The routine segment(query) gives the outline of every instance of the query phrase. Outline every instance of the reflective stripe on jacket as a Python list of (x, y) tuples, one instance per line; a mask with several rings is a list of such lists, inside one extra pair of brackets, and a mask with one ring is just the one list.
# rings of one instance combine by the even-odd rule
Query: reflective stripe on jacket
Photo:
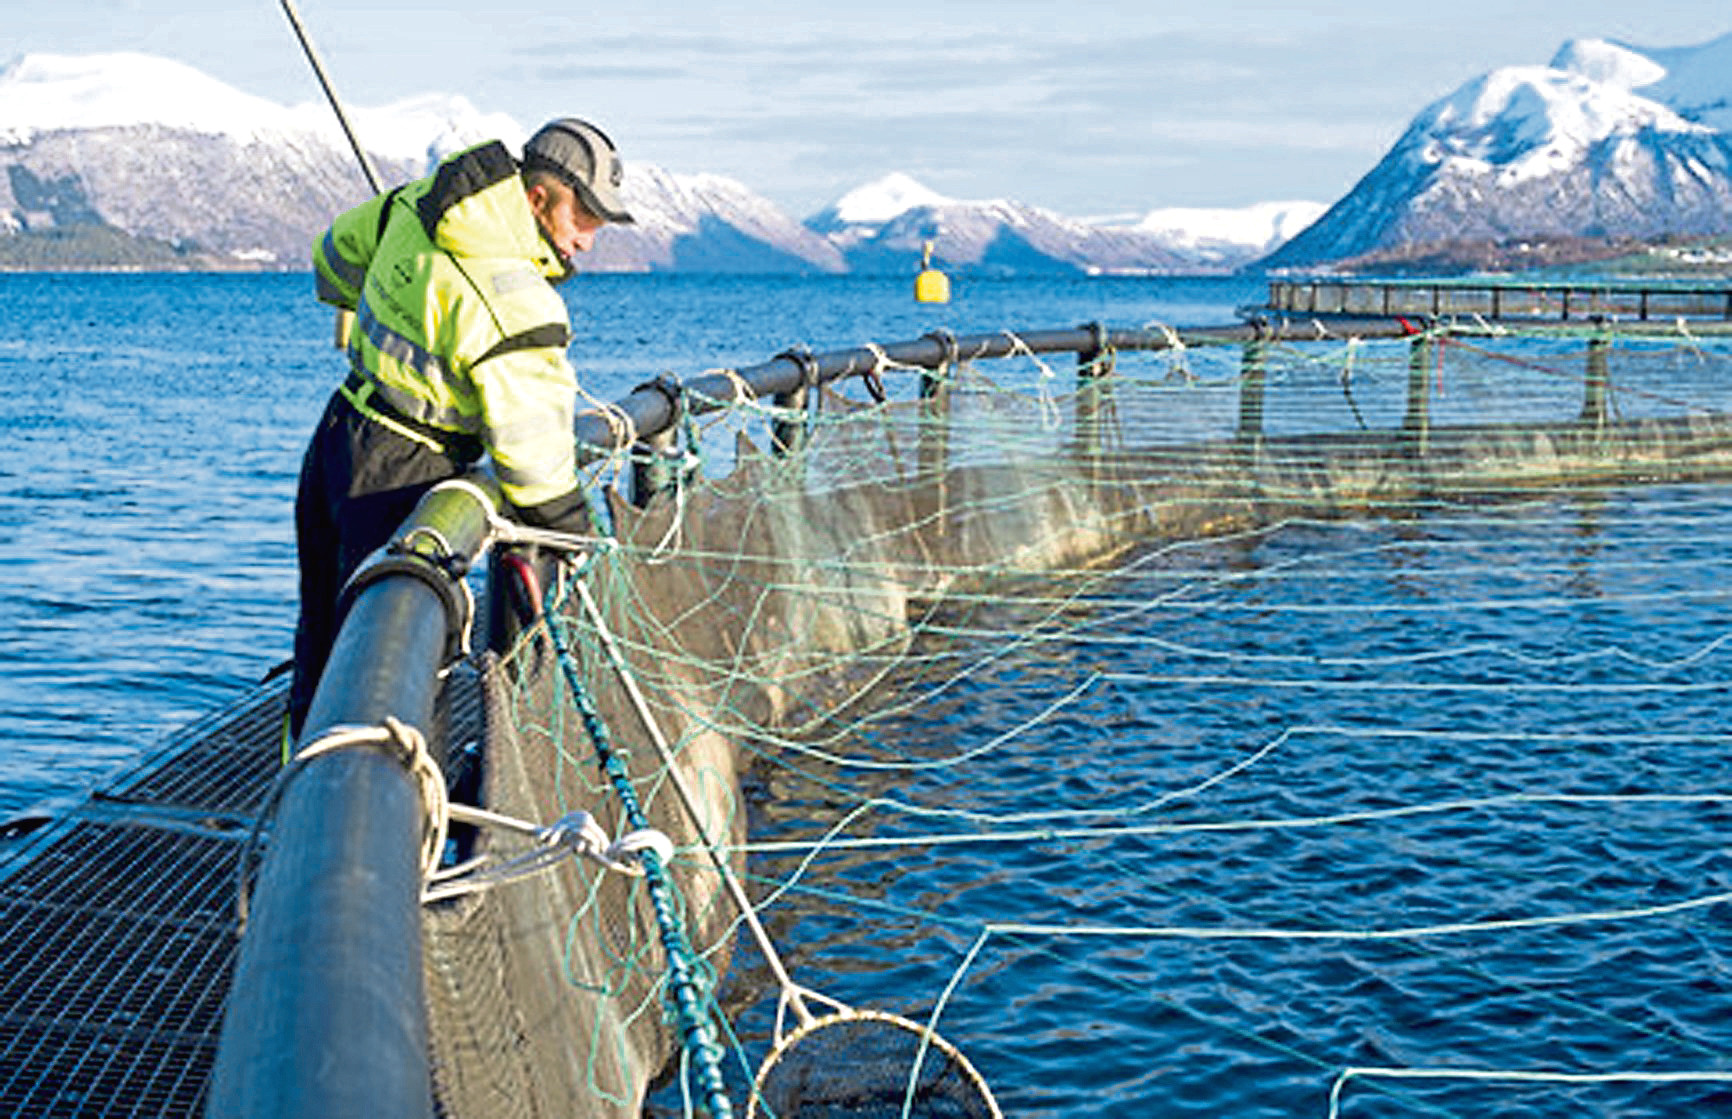
[(349, 342), (350, 363), (388, 410), (430, 428), (478, 438), (493, 461), (506, 496), (518, 507), (536, 506), (568, 494), (576, 487), (573, 423), (576, 379), (565, 353), (571, 337), (565, 304), (547, 281), (563, 272), (551, 248), (543, 241), (512, 158), (501, 143), (490, 142), (449, 157), (432, 175), (383, 194), (339, 216), (313, 247), (318, 298), (357, 314)]

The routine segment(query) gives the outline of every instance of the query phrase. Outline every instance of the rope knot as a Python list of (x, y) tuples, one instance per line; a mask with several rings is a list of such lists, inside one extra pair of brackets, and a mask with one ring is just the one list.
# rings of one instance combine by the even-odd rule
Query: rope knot
[(565, 848), (577, 856), (590, 859), (612, 870), (634, 877), (642, 877), (645, 873), (641, 855), (653, 851), (664, 866), (672, 859), (675, 848), (670, 838), (657, 829), (644, 827), (625, 834), (613, 841), (591, 814), (585, 811), (574, 811), (540, 831), (538, 838), (547, 845)]

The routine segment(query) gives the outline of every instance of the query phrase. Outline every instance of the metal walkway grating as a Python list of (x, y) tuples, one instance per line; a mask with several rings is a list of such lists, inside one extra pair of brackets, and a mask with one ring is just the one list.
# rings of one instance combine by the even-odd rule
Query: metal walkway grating
[[(177, 732), (144, 762), (99, 791), (81, 808), (18, 841), (0, 842), (0, 1115), (72, 1119), (200, 1116), (215, 1056), (223, 1006), (239, 945), (234, 916), (235, 861), (279, 764), (284, 681), (258, 688), (230, 706)], [(481, 738), (482, 703), (477, 674), (465, 667), (449, 680), (440, 706), (452, 742), (462, 744)]]
[(254, 695), (252, 703), (244, 701), (192, 726), (183, 734), (197, 740), (197, 749), (166, 752), (98, 794), (102, 799), (251, 815), (281, 762), (280, 739), (284, 706), (281, 686)]
[(0, 941), (0, 1077), (0, 1114), (26, 1116), (197, 1116), (214, 1057), (223, 1001), (238, 942), (232, 925), (188, 924), (147, 913), (79, 910), (33, 903), (0, 902), (6, 933)]

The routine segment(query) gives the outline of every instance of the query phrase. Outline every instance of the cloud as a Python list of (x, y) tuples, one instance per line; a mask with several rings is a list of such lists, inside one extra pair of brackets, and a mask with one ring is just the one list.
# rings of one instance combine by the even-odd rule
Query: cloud
[(814, 210), (850, 187), (892, 169), (906, 170), (944, 192), (967, 197), (1012, 196), (1072, 213), (1172, 204), (1237, 204), (1271, 198), (1336, 198), (1384, 152), (1423, 105), (1501, 58), (1468, 65), (1426, 29), (1427, 12), (1393, 16), (1358, 6), (1355, 19), (1343, 22), (1328, 4), (1299, 13), (1279, 4), (1231, 3), (1222, 9), (1154, 3), (1092, 19), (1088, 9), (1027, 0), (933, 4), (886, 0), (867, 8), (810, 9), (791, 2), (754, 3), (749, 22), (708, 8), (681, 12), (680, 22), (624, 19), (583, 38), (561, 33), (527, 36), (511, 60), (516, 76), (550, 110), (593, 104), (631, 152), (678, 170), (712, 170), (735, 177), (794, 210)]

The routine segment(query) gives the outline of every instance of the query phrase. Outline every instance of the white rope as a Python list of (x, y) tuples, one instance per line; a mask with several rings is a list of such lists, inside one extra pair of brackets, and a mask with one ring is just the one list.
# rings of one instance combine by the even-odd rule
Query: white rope
[(639, 438), (634, 419), (619, 405), (594, 396), (579, 386), (578, 393), (591, 407), (590, 412), (601, 416), (608, 425), (613, 442), (609, 457), (616, 458), (628, 452), (631, 445), (637, 442)]
[(727, 379), (734, 390), (734, 398), (732, 403), (736, 405), (749, 405), (757, 403), (758, 397), (756, 391), (737, 370), (731, 367), (726, 367), (715, 371)]
[(1410, 1080), (1452, 1080), (1538, 1084), (1597, 1085), (1626, 1083), (1659, 1084), (1732, 1082), (1732, 1072), (1711, 1070), (1701, 1071), (1633, 1071), (1598, 1073), (1570, 1073), (1533, 1070), (1509, 1070), (1449, 1068), (1348, 1067), (1339, 1073), (1331, 1089), (1328, 1113), (1329, 1119), (1339, 1119), (1341, 1096), (1349, 1079), (1380, 1078)]
[[(1395, 941), (1449, 935), (1610, 922), (1666, 916), (1732, 902), (1732, 893), (1718, 893), (1679, 902), (1632, 909), (1385, 929), (1307, 929), (1252, 927), (1110, 926), (1027, 924), (988, 922), (981, 927), (970, 949), (959, 963), (932, 1013), (932, 1029), (952, 993), (994, 936), (1169, 938), (1205, 940), (1359, 941)], [(1351, 1068), (1337, 1080), (1336, 1095), (1349, 1075), (1444, 1075), (1442, 1071)], [(1732, 1072), (1711, 1074), (1651, 1074), (1655, 1078), (1732, 1077)], [(1525, 1074), (1498, 1074), (1456, 1070), (1467, 1077), (1515, 1079)], [(1563, 1079), (1572, 1074), (1532, 1074), (1526, 1076)], [(1638, 1074), (1601, 1074), (1610, 1078), (1633, 1077)]]
[(1504, 337), (1510, 333), (1509, 329), (1499, 324), (1493, 324), (1489, 322), (1478, 312), (1474, 312), (1471, 316), (1484, 333), (1493, 337)]
[(668, 527), (644, 557), (644, 562), (649, 565), (664, 564), (678, 554), (680, 541), (683, 537), (683, 526), (687, 504), (687, 487), (684, 473), (686, 468), (683, 463), (675, 469), (680, 471), (674, 484), (674, 507), (670, 514)]
[(1185, 360), (1188, 353), (1188, 347), (1178, 333), (1170, 326), (1163, 322), (1155, 321), (1144, 324), (1144, 329), (1158, 329), (1165, 339), (1170, 357), (1167, 373), (1168, 379), (1179, 379), (1189, 382), (1195, 382), (1197, 378)]
[(443, 775), (428, 749), (425, 737), (418, 729), (388, 715), (380, 726), (341, 726), (333, 728), (297, 752), (278, 780), (318, 757), (344, 749), (384, 746), (393, 748), (397, 760), (403, 764), (417, 785), (423, 808), (423, 840), (422, 863), (424, 876), (431, 874), (437, 866), (443, 850), (448, 816), (446, 787)]
[(1066, 925), (1031, 923), (989, 923), (983, 928), (997, 934), (1090, 938), (1108, 937), (1213, 940), (1341, 941), (1396, 941), (1475, 933), (1596, 924), (1664, 917), (1732, 902), (1732, 892), (1720, 892), (1678, 902), (1620, 910), (1604, 910), (1508, 919), (1372, 929), (1312, 929), (1242, 926), (1144, 926)]
[(265, 823), (274, 812), (290, 779), (314, 759), (346, 749), (386, 747), (408, 771), (418, 790), (423, 810), (422, 872), (424, 879), (434, 873), (444, 848), (448, 810), (447, 793), (443, 775), (427, 748), (425, 736), (416, 728), (388, 715), (381, 726), (337, 725), (303, 747), (276, 775), (237, 859), (236, 907), (238, 924), (245, 926), (250, 901), (248, 882), (249, 868)]
[(1689, 329), (1685, 318), (1681, 315), (1676, 318), (1677, 329), (1686, 342), (1691, 353), (1697, 358), (1699, 363), (1706, 364), (1708, 357), (1703, 349), (1700, 341)]
[[(569, 856), (588, 858), (613, 871), (633, 876), (642, 876), (641, 853), (654, 850), (665, 862), (673, 858), (674, 846), (666, 835), (652, 828), (631, 832), (614, 841), (588, 812), (576, 811), (545, 827), (475, 807), (450, 804), (443, 773), (430, 753), (425, 736), (416, 728), (388, 715), (381, 726), (336, 726), (298, 751), (278, 776), (259, 818), (260, 824), (269, 815), (289, 777), (315, 759), (346, 749), (386, 747), (408, 770), (417, 787), (423, 810), (423, 902), (438, 901), (521, 879)], [(484, 858), (441, 871), (439, 867), (452, 820), (523, 834), (536, 840), (540, 848), (493, 864)], [(246, 889), (237, 891), (237, 904), (243, 926), (246, 914)], [(241, 861), (243, 877), (257, 834), (257, 825)]]
[(653, 850), (664, 863), (672, 859), (675, 849), (670, 838), (657, 829), (639, 829), (613, 840), (589, 812), (575, 811), (546, 827), (472, 806), (450, 805), (449, 819), (526, 836), (536, 840), (536, 848), (504, 859), (476, 858), (430, 875), (421, 900), (428, 904), (468, 895), (524, 879), (572, 857), (588, 859), (610, 870), (633, 877), (643, 877), (642, 852)]
[(897, 361), (889, 356), (882, 346), (873, 342), (867, 342), (862, 346), (874, 356), (873, 374), (881, 375), (885, 370), (892, 369), (907, 371), (925, 371), (926, 367), (916, 364)]
[(609, 552), (619, 546), (617, 541), (610, 537), (560, 531), (524, 525), (497, 516), (490, 521), (493, 541), (508, 544), (532, 544), (564, 552)]
[[(1045, 825), (995, 831), (917, 833), (889, 836), (876, 835), (842, 838), (834, 827), (818, 838), (744, 843), (732, 849), (751, 854), (797, 854), (859, 850), (898, 849), (920, 850), (944, 846), (972, 846), (996, 844), (1052, 844), (1068, 841), (1264, 831), (1296, 831), (1383, 822), (1450, 813), (1491, 812), (1512, 807), (1553, 806), (1600, 806), (1623, 807), (1732, 804), (1732, 793), (1672, 794), (1575, 794), (1517, 793), (1308, 816), (1205, 820), (1192, 822), (1064, 826)], [(878, 808), (906, 808), (903, 803), (882, 798), (865, 802), (855, 812)], [(1071, 818), (1072, 813), (1057, 813), (1055, 819)]]
[(1040, 374), (1037, 390), (1043, 429), (1051, 431), (1063, 421), (1050, 387), (1056, 378), (1056, 373), (1019, 335), (1007, 329), (1000, 332), (1011, 341), (1012, 347), (1006, 357), (1026, 356), (1034, 362)]

